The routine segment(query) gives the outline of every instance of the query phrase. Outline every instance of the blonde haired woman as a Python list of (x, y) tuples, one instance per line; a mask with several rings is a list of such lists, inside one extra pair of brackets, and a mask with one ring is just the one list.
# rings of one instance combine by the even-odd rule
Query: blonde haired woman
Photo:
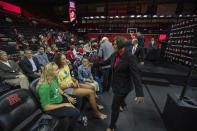
[(73, 131), (73, 129), (77, 120), (80, 115), (80, 113), (78, 109), (80, 108), (81, 100), (79, 97), (71, 95), (70, 96), (64, 93), (59, 87), (58, 78), (57, 78), (59, 71), (58, 67), (53, 61), (45, 66), (37, 86), (37, 91), (40, 98), (40, 102), (43, 109), (46, 113), (57, 117), (60, 118), (62, 118), (69, 117), (70, 125), (69, 123), (68, 131)]

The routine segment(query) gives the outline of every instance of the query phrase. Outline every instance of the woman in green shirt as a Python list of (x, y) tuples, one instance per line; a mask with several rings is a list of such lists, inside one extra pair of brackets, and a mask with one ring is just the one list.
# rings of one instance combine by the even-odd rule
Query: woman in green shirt
[(73, 131), (73, 129), (77, 120), (80, 115), (80, 111), (77, 109), (79, 109), (81, 105), (81, 101), (80, 97), (76, 96), (70, 95), (65, 94), (59, 87), (58, 78), (57, 78), (59, 71), (58, 67), (53, 61), (45, 66), (37, 86), (37, 91), (40, 98), (41, 105), (44, 111), (48, 114), (55, 116), (59, 118), (63, 118), (68, 117), (70, 118), (70, 123), (68, 129), (69, 131)]

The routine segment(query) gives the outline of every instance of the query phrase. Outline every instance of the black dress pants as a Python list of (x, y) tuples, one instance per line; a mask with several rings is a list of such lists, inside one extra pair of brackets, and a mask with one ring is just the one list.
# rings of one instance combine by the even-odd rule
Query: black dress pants
[(103, 91), (109, 91), (111, 82), (111, 77), (112, 73), (111, 68), (104, 68), (103, 71)]
[(113, 129), (114, 128), (115, 130), (116, 126), (116, 122), (119, 116), (120, 109), (120, 105), (121, 107), (123, 103), (126, 103), (124, 101), (126, 97), (128, 94), (129, 93), (125, 94), (114, 94), (112, 102), (112, 105), (111, 110), (112, 108), (111, 119), (110, 128)]

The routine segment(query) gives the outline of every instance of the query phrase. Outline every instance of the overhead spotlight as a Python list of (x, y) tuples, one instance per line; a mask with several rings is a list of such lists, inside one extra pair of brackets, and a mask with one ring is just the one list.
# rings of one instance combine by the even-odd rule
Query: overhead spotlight
[(89, 19), (89, 17), (86, 17), (86, 19)]
[(164, 16), (165, 15), (161, 15), (160, 18), (163, 18)]
[(145, 18), (146, 18), (149, 16), (147, 15), (142, 16)]
[(192, 17), (197, 17), (197, 15), (193, 14), (195, 15), (192, 15)]
[(153, 15), (153, 18), (157, 18), (158, 16), (157, 15)]
[(133, 18), (136, 16), (134, 15), (129, 16), (132, 18)]
[(93, 19), (95, 17), (91, 16), (90, 19)]
[(110, 16), (110, 19), (113, 19), (113, 16)]
[(188, 17), (190, 17), (190, 15), (185, 15)]
[(137, 18), (140, 18), (141, 16), (142, 15), (137, 15)]
[(106, 18), (104, 17), (106, 16), (101, 16), (102, 19)]
[(182, 13), (181, 15), (180, 13), (179, 17), (183, 17)]
[(125, 16), (121, 16), (121, 18), (125, 18)]
[(99, 19), (99, 16), (94, 17), (97, 19)]
[(115, 18), (119, 18), (119, 16), (115, 16)]

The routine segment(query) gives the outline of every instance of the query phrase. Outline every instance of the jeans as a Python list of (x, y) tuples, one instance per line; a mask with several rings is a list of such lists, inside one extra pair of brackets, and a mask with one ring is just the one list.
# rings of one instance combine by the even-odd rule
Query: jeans
[[(47, 114), (60, 118), (70, 117), (69, 118), (69, 125), (68, 130), (71, 131), (72, 131), (76, 123), (79, 116), (80, 116), (80, 112), (79, 110), (81, 106), (81, 98), (78, 96), (72, 95), (68, 95), (74, 98), (76, 98), (76, 102), (77, 100), (76, 104), (73, 105), (77, 108), (67, 107), (63, 107), (48, 111), (46, 111)], [(67, 103), (69, 102), (66, 97), (63, 96), (63, 100), (62, 103)]]

